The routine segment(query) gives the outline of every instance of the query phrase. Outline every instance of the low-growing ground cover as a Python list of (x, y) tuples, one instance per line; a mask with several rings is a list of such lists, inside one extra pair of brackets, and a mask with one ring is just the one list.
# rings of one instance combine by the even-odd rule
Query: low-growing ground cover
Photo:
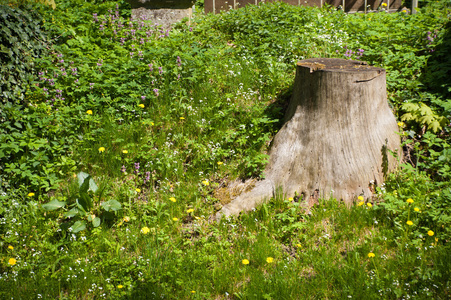
[[(449, 42), (449, 7), (446, 2), (431, 3), (414, 16), (403, 12), (388, 14), (382, 8), (378, 13), (349, 15), (332, 9), (297, 7), (276, 3), (248, 7), (216, 15), (198, 15), (190, 24), (180, 23), (170, 33), (144, 21), (130, 21), (126, 2), (57, 1), (55, 10), (37, 4), (27, 8), (1, 7), (2, 17), (24, 20), (31, 8), (41, 15), (30, 17), (41, 45), (21, 44), (22, 50), (2, 56), (20, 67), (18, 73), (26, 72), (16, 93), (2, 99), (0, 134), (0, 296), (6, 298), (115, 299), (119, 298), (282, 299), (327, 298), (448, 298), (450, 294), (450, 177), (449, 121), (451, 108), (449, 98), (449, 55), (445, 49)], [(230, 179), (260, 177), (266, 161), (265, 150), (280, 125), (293, 80), (296, 60), (318, 56), (360, 59), (387, 69), (388, 97), (399, 122), (405, 146), (405, 164), (378, 189), (375, 199), (360, 199), (349, 209), (333, 199), (325, 199), (309, 212), (302, 210), (297, 199), (278, 197), (247, 214), (215, 222), (210, 218), (227, 199), (220, 192)], [(18, 34), (24, 26), (12, 30), (1, 27), (2, 41), (29, 39)], [(19, 54), (28, 59), (16, 59)]]

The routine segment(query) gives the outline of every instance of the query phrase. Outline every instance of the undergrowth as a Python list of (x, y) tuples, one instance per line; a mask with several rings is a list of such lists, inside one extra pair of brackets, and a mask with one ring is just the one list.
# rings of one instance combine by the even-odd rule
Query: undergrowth
[[(0, 16), (13, 25), (0, 25), (2, 93), (0, 104), (0, 298), (132, 299), (304, 299), (308, 298), (403, 299), (445, 299), (450, 297), (450, 177), (451, 171), (449, 78), (449, 5), (444, 1), (430, 3), (414, 16), (404, 11), (388, 14), (382, 6), (377, 13), (348, 14), (329, 8), (296, 7), (280, 3), (253, 5), (216, 15), (196, 15), (190, 23), (180, 22), (170, 32), (143, 20), (130, 20), (130, 8), (126, 1), (56, 1), (56, 9), (37, 3), (30, 6), (0, 5)], [(211, 217), (222, 207), (219, 193), (232, 180), (262, 177), (270, 141), (281, 125), (294, 78), (296, 61), (317, 56), (358, 59), (387, 69), (388, 99), (400, 125), (405, 161), (377, 190), (377, 196), (369, 202), (360, 200), (350, 208), (333, 199), (323, 199), (309, 213), (302, 209), (301, 200), (277, 196), (249, 213), (215, 222)]]

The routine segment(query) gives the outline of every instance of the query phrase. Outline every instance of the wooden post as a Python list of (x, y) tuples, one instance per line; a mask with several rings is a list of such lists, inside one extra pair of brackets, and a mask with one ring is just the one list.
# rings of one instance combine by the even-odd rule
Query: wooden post
[(243, 193), (223, 207), (219, 215), (237, 214), (242, 210), (249, 210), (266, 199), (273, 197), (277, 190), (281, 189), (286, 198), (302, 194), (302, 202), (307, 208), (312, 206), (320, 197), (326, 199), (333, 197), (350, 205), (359, 195), (369, 199), (373, 194), (375, 185), (382, 184), (387, 173), (397, 167), (397, 160), (390, 154), (389, 150), (401, 153), (400, 136), (396, 133), (399, 129), (395, 118), (388, 105), (386, 90), (386, 73), (384, 69), (369, 66), (362, 62), (342, 59), (321, 58), (303, 60), (298, 63), (292, 98), (285, 115), (285, 123), (273, 140), (269, 155), (269, 161), (265, 171), (265, 179), (256, 183), (250, 191)]
[(412, 5), (411, 14), (416, 14), (417, 12), (416, 10), (418, 6), (418, 0), (412, 0)]

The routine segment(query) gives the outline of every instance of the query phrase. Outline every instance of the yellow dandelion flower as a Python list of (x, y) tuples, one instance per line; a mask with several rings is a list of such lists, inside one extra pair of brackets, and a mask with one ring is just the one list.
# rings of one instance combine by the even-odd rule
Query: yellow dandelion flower
[(192, 290), (191, 293), (194, 294), (195, 292), (196, 291)]
[(175, 217), (171, 219), (174, 221), (178, 221), (179, 219)]
[(175, 203), (176, 201), (176, 200), (174, 197), (170, 197), (169, 200)]
[(375, 254), (371, 252), (369, 253), (368, 254), (368, 258), (372, 258), (375, 257)]
[(105, 150), (105, 148), (103, 147), (101, 147), (98, 149), (99, 153), (103, 153)]
[(17, 261), (15, 258), (10, 258), (8, 261), (9, 264), (11, 265), (15, 265)]
[(420, 209), (417, 207), (415, 207), (414, 210), (416, 212), (420, 212)]
[(28, 192), (28, 197), (32, 197), (36, 195), (32, 192), (30, 192), (29, 194)]
[(358, 200), (360, 201), (364, 201), (364, 197), (362, 196), (358, 196)]
[(88, 115), (92, 115), (93, 114), (92, 110), (87, 110), (86, 112)]
[(210, 185), (209, 184), (209, 181), (208, 180), (205, 180), (201, 182), (206, 186)]
[(140, 193), (142, 191), (138, 188), (137, 188), (134, 190), (138, 193)]
[(128, 154), (128, 150), (123, 150), (122, 153), (124, 154)]
[(267, 263), (271, 263), (275, 260), (271, 257), (267, 257), (266, 261)]
[(406, 125), (402, 122), (398, 122), (397, 125), (402, 128), (403, 127)]
[(387, 6), (387, 3), (382, 3), (382, 6), (385, 7)]
[(194, 212), (194, 209), (189, 209), (188, 208), (187, 213), (191, 213)]
[(431, 230), (430, 230), (426, 233), (430, 236), (433, 236), (434, 234), (435, 233)]
[(184, 120), (185, 118), (184, 117), (180, 117), (180, 120)]
[(409, 220), (406, 222), (407, 225), (412, 226), (413, 224), (413, 222)]
[(150, 125), (153, 126), (154, 124), (154, 122), (150, 122)]
[(249, 264), (249, 260), (247, 259), (243, 259), (242, 262), (242, 264), (247, 265)]
[(291, 196), (290, 198), (289, 196), (288, 201), (290, 201), (290, 202), (294, 200)]
[(364, 201), (362, 201), (358, 203), (358, 206), (360, 206), (364, 205)]
[(367, 203), (367, 205), (370, 209), (372, 206), (372, 204), (371, 203)]
[(13, 250), (14, 248), (14, 247), (10, 245), (9, 244), (8, 249)]
[(414, 200), (410, 198), (405, 201), (408, 203), (414, 203)]
[(224, 163), (222, 162), (217, 162), (218, 165), (222, 165)]
[(141, 230), (142, 233), (144, 234), (148, 234), (150, 231), (151, 230), (147, 227), (143, 227)]
[(138, 105), (140, 108), (144, 108), (146, 106), (144, 104), (140, 104)]
[(300, 248), (303, 246), (299, 243), (295, 245), (299, 248)]
[(123, 287), (123, 285), (118, 285), (117, 287), (118, 289), (122, 289)]

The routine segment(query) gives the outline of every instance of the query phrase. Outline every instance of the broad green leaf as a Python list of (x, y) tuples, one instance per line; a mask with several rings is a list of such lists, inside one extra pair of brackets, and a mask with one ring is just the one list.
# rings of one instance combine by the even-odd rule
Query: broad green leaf
[[(96, 184), (92, 178), (91, 179), (90, 175), (84, 172), (79, 172), (77, 175), (80, 192), (82, 189), (86, 189), (86, 191), (92, 190), (90, 191), (96, 192), (98, 188)], [(87, 184), (86, 185), (86, 186), (83, 185)]]
[(66, 205), (66, 202), (62, 202), (57, 200), (58, 199), (55, 199), (50, 202), (42, 205), (43, 208), (48, 211), (52, 211), (63, 207)]
[(95, 217), (94, 220), (92, 220), (93, 227), (96, 227), (100, 226), (101, 221), (99, 217)]
[(72, 209), (65, 213), (64, 216), (64, 217), (69, 218), (76, 216), (79, 212), (80, 211), (76, 208), (72, 208)]
[(110, 200), (106, 202), (104, 202), (100, 205), (106, 210), (104, 211), (117, 211), (121, 209), (121, 205), (118, 201), (114, 200)]
[(85, 221), (76, 221), (70, 228), (70, 232), (75, 233), (79, 232), (86, 229), (86, 225)]

